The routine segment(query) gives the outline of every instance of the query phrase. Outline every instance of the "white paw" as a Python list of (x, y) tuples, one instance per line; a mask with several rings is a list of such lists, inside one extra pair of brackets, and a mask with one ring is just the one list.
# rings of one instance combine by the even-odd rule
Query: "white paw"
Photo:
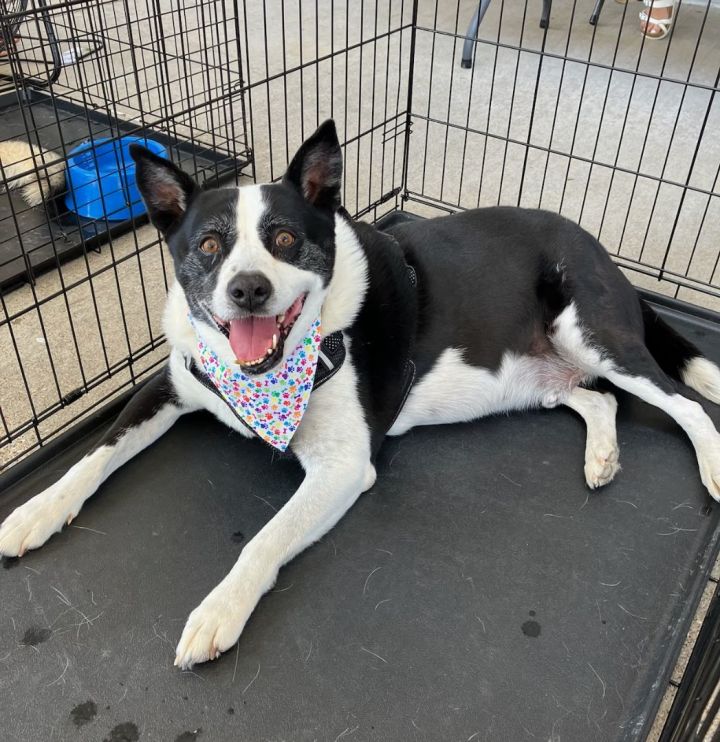
[(71, 497), (65, 495), (60, 481), (13, 511), (0, 526), (0, 556), (22, 556), (29, 550), (42, 546), (54, 533), (59, 531), (75, 517), (79, 508)]
[(197, 663), (215, 659), (237, 642), (247, 621), (259, 598), (250, 600), (220, 583), (189, 616), (176, 650), (175, 666), (186, 669)]
[(701, 478), (704, 485), (712, 498), (716, 501), (720, 502), (720, 468), (717, 463), (720, 462), (720, 456), (705, 457), (698, 452), (698, 461)]
[(716, 501), (720, 501), (720, 435), (715, 429), (708, 417), (705, 432), (700, 435), (696, 435), (693, 441), (695, 448), (700, 473), (702, 481), (712, 498)]
[(586, 483), (590, 489), (595, 489), (610, 483), (620, 468), (619, 461), (619, 450), (615, 438), (603, 438), (592, 443), (588, 442), (584, 468)]
[(376, 469), (372, 464), (368, 462), (365, 473), (362, 492), (366, 492), (373, 487), (375, 483), (377, 478)]

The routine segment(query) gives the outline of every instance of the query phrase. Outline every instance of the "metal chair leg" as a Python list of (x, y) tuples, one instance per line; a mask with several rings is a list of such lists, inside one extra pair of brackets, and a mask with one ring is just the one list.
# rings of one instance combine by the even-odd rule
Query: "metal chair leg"
[(597, 24), (601, 12), (604, 4), (604, 0), (596, 0), (595, 6), (590, 17), (589, 22), (593, 26)]
[(468, 27), (463, 48), (461, 67), (466, 68), (471, 68), (473, 63), (473, 55), (480, 24), (490, 4), (490, 0), (480, 0)]
[(552, 0), (543, 0), (543, 4), (541, 18), (539, 24), (540, 28), (545, 29), (549, 27), (550, 17), (551, 12)]

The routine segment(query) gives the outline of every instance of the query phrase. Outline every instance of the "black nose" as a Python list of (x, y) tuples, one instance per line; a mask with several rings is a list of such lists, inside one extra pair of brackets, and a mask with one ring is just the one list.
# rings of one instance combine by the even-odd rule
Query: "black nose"
[(236, 274), (228, 285), (228, 293), (230, 298), (238, 307), (251, 311), (257, 310), (265, 304), (272, 294), (272, 286), (269, 280), (261, 273), (253, 273), (245, 272)]

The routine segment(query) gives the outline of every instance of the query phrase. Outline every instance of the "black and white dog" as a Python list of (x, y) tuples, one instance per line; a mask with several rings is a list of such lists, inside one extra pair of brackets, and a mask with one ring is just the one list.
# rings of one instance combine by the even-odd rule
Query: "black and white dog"
[(181, 169), (141, 148), (133, 150), (139, 186), (151, 218), (169, 245), (177, 274), (165, 312), (165, 328), (172, 352), (164, 371), (142, 387), (101, 442), (54, 485), (14, 511), (0, 527), (0, 554), (14, 556), (38, 547), (77, 515), (84, 502), (111, 473), (163, 434), (181, 415), (204, 407), (240, 434), (255, 436), (228, 401), (197, 370), (202, 361), (198, 337), (222, 368), (240, 368), (248, 379), (265, 378), (295, 353), (320, 317), (323, 337), (339, 336), (346, 350), (345, 360), (321, 386), (315, 386), (290, 446), (305, 471), (305, 480), (288, 502), (246, 546), (232, 570), (190, 615), (177, 648), (176, 665), (184, 668), (216, 657), (235, 644), (259, 599), (273, 584), (282, 565), (325, 534), (377, 479), (373, 462), (385, 435), (402, 434), (414, 426), (465, 421), (503, 411), (567, 405), (587, 423), (585, 478), (590, 489), (609, 483), (619, 469), (614, 396), (585, 388), (593, 379), (602, 378), (670, 414), (687, 433), (695, 448), (702, 481), (714, 499), (720, 499), (720, 436), (702, 406), (679, 391), (679, 380), (714, 402), (720, 402), (720, 369), (660, 320), (638, 295), (595, 238), (562, 217), (541, 211), (498, 207), (398, 225), (387, 233), (351, 219), (340, 205), (342, 158), (334, 124), (330, 120), (300, 147), (281, 183), (202, 191)]

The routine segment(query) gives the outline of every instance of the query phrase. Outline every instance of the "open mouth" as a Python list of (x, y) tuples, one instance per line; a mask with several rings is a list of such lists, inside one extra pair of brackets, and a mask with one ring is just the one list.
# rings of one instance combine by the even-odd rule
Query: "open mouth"
[(213, 314), (213, 319), (220, 331), (227, 337), (238, 364), (243, 370), (253, 374), (262, 373), (272, 368), (283, 355), (285, 341), (302, 311), (307, 295), (300, 295), (286, 311), (280, 314), (267, 316), (256, 315), (225, 321)]

